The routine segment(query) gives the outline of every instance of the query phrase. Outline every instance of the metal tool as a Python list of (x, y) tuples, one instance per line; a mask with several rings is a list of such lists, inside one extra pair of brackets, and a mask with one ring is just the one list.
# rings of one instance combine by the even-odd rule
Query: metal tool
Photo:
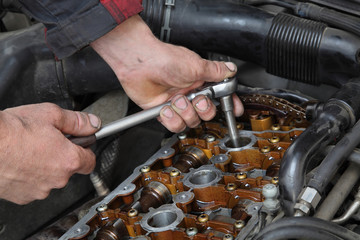
[[(139, 112), (128, 116), (108, 124), (104, 126), (97, 132), (93, 135), (85, 137), (70, 137), (69, 139), (74, 143), (81, 146), (86, 147), (90, 146), (98, 140), (144, 122), (157, 117), (160, 113), (161, 109), (165, 106), (170, 106), (172, 102), (168, 101), (170, 102), (145, 110)], [(187, 97), (189, 101), (193, 100), (196, 96), (205, 95), (211, 99), (216, 98), (220, 98), (228, 96), (231, 98), (231, 94), (235, 92), (237, 88), (237, 82), (235, 78), (227, 79), (219, 83), (208, 83), (204, 85), (198, 89), (194, 92), (190, 93)], [(231, 116), (228, 116), (226, 118), (231, 118)]]
[(224, 113), (228, 128), (228, 132), (232, 145), (232, 147), (236, 148), (241, 147), (239, 142), (240, 138), (238, 131), (236, 122), (234, 114), (234, 107), (233, 100), (231, 94), (220, 98), (221, 107)]

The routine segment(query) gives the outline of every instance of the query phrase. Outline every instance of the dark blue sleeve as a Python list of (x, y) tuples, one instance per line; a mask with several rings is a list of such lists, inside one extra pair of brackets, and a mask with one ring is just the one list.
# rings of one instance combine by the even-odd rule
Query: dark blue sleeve
[(50, 0), (20, 0), (22, 7), (22, 11), (26, 14), (43, 23), (46, 27), (46, 41), (51, 49), (59, 59), (61, 59), (71, 55), (82, 48), (86, 46), (91, 42), (104, 35), (129, 17), (138, 13), (142, 10), (139, 0)]

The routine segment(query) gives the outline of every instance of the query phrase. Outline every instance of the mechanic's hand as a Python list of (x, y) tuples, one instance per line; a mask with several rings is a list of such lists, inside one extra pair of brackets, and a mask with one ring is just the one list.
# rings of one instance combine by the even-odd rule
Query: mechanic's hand
[[(195, 53), (185, 48), (164, 43), (159, 40), (154, 36), (149, 28), (138, 15), (130, 18), (107, 34), (90, 44), (104, 59), (114, 71), (127, 94), (131, 99), (141, 107), (145, 109), (158, 105), (172, 99), (172, 107), (164, 107), (161, 112), (160, 116), (160, 120), (170, 131), (179, 132), (185, 129), (186, 125), (190, 127), (195, 127), (200, 123), (200, 119), (209, 120), (213, 118), (216, 113), (216, 109), (211, 100), (204, 96), (200, 96), (196, 98), (190, 103), (184, 96), (187, 92), (200, 86), (205, 82), (219, 82), (226, 78), (236, 75), (236, 65), (230, 62), (225, 63), (221, 62), (210, 61), (203, 59)], [(235, 115), (239, 116), (244, 111), (241, 102), (238, 97), (234, 96)]]
[(1, 135), (0, 142), (0, 197), (18, 204), (25, 204), (37, 199), (43, 199), (47, 197), (51, 189), (56, 188), (62, 188), (67, 184), (69, 177), (76, 173), (88, 174), (92, 171), (95, 165), (95, 157), (93, 153), (90, 149), (85, 149), (70, 142), (63, 134), (70, 134), (76, 136), (87, 136), (95, 133), (100, 127), (101, 123), (99, 118), (94, 115), (66, 110), (49, 103), (30, 105), (6, 109), (0, 113), (0, 131)]

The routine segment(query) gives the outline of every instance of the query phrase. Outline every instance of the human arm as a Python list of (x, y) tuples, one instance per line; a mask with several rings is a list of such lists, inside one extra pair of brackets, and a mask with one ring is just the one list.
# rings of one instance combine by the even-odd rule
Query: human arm
[[(187, 92), (200, 86), (207, 82), (219, 82), (226, 78), (234, 76), (236, 72), (236, 68), (235, 64), (205, 60), (195, 53), (183, 47), (173, 45), (162, 42), (156, 38), (148, 27), (139, 16), (135, 15), (130, 18), (105, 35), (90, 44), (104, 59), (114, 71), (123, 87), (130, 98), (141, 107), (146, 109), (172, 99), (172, 107), (165, 107), (161, 112), (160, 121), (170, 130), (176, 132), (182, 131), (186, 126), (195, 127), (200, 123), (200, 119), (209, 120), (215, 116), (216, 110), (212, 102), (204, 96), (200, 96), (196, 98), (190, 103), (184, 96)], [(243, 111), (242, 105), (238, 97), (234, 96), (235, 112), (237, 116), (241, 115)]]
[(95, 166), (95, 157), (93, 152), (89, 149), (85, 149), (70, 142), (63, 134), (68, 134), (76, 136), (86, 136), (95, 133), (100, 127), (101, 123), (99, 118), (94, 115), (66, 110), (62, 109), (54, 104), (44, 103), (46, 104), (27, 105), (14, 108), (10, 108), (0, 112), (0, 198), (5, 199), (20, 204), (25, 204), (37, 199), (43, 199), (47, 197), (51, 189), (64, 187), (67, 183), (70, 176), (76, 173), (85, 174), (89, 174)]

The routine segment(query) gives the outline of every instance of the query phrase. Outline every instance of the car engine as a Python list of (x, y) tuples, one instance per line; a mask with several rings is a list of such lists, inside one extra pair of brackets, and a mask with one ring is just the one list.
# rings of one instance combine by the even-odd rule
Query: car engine
[[(317, 0), (305, 1), (283, 0), (142, 0), (144, 10), (141, 15), (156, 36), (163, 41), (184, 46), (211, 60), (234, 61), (238, 67), (236, 93), (244, 104), (245, 113), (235, 121), (239, 138), (236, 147), (230, 139), (229, 127), (219, 99), (212, 99), (218, 109), (218, 115), (212, 120), (177, 134), (168, 133), (155, 119), (99, 141), (92, 148), (97, 157), (97, 167), (90, 177), (75, 175), (64, 189), (53, 191), (48, 199), (21, 206), (0, 200), (0, 239), (82, 239), (109, 240), (132, 239), (256, 240), (297, 239), (360, 239), (360, 151), (358, 147), (360, 142), (360, 3), (355, 0)], [(86, 48), (72, 56), (60, 61), (56, 60), (44, 41), (44, 27), (20, 13), (15, 1), (1, 1), (0, 6), (1, 26), (0, 39), (0, 104), (2, 109), (19, 105), (48, 101), (69, 109), (98, 113), (105, 123), (139, 111), (138, 107), (127, 99), (113, 72), (92, 49)]]

